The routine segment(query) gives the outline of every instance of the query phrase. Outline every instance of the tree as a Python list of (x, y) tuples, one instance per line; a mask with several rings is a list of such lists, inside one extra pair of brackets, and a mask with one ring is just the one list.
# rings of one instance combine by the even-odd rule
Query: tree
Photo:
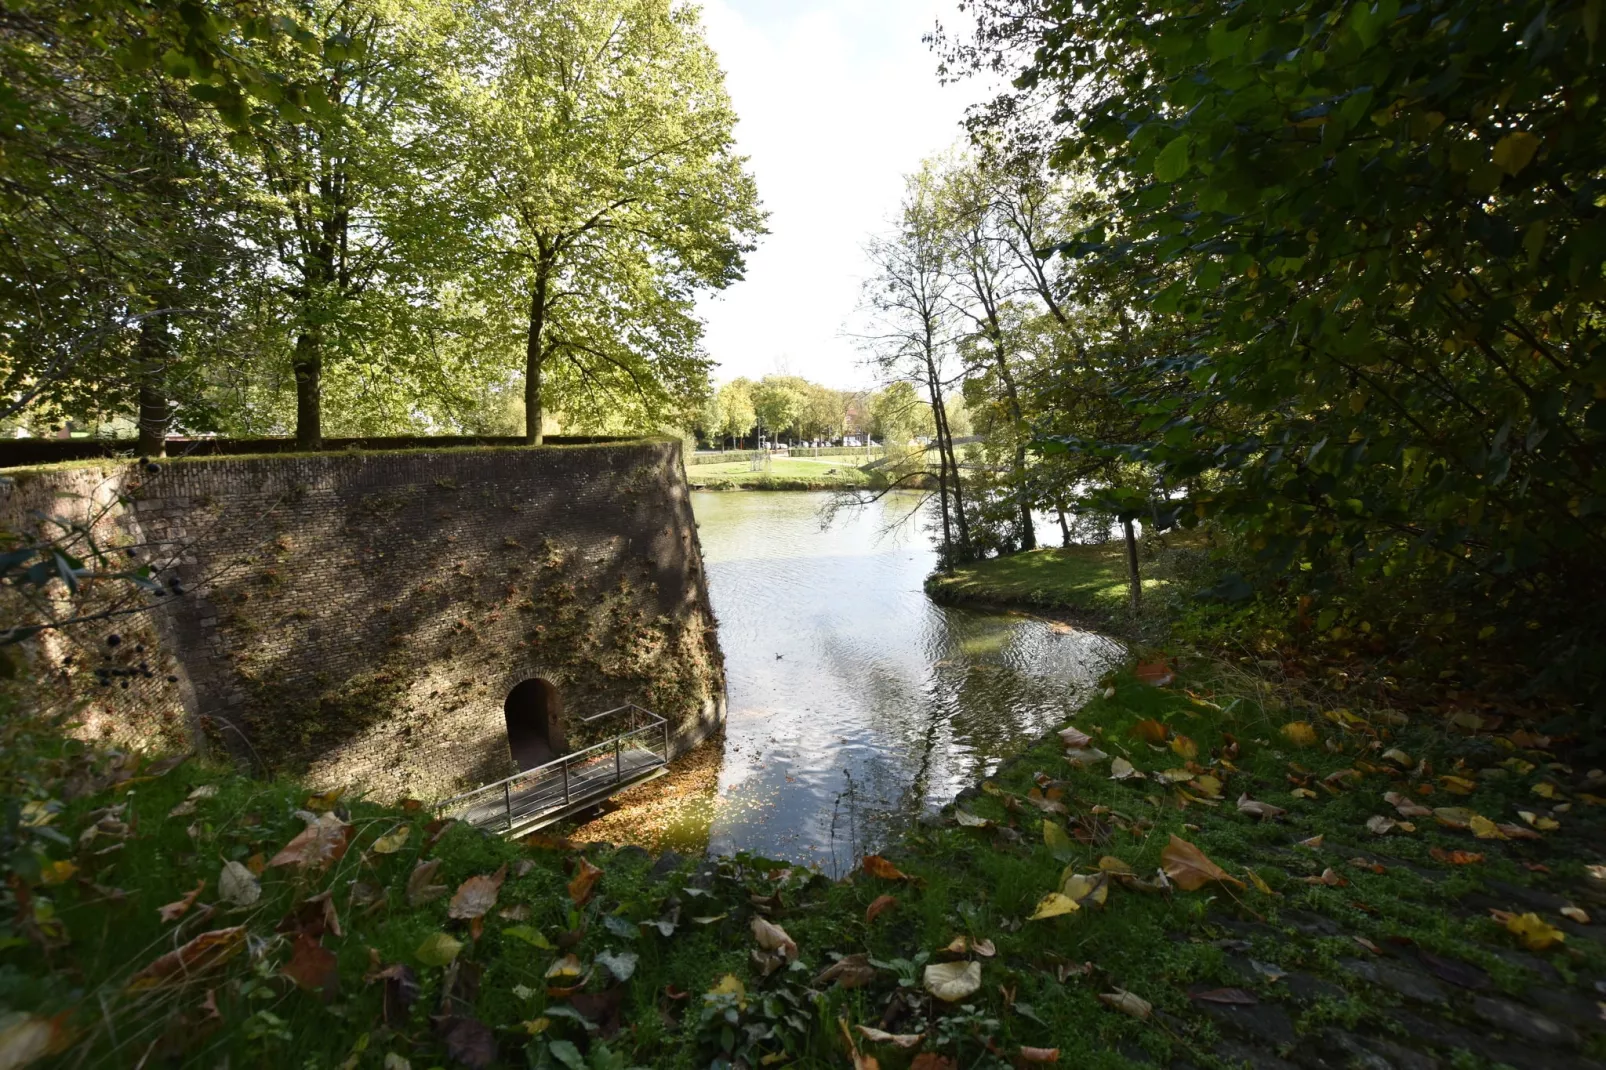
[(752, 391), (752, 403), (758, 425), (776, 436), (795, 431), (805, 411), (807, 400), (805, 392), (796, 386), (799, 381), (786, 377), (767, 376)]
[(495, 324), (517, 318), (505, 306), (507, 295), (521, 295), (527, 442), (540, 443), (543, 407), (549, 400), (591, 417), (628, 405), (649, 421), (705, 388), (708, 363), (699, 348), (701, 327), (692, 307), (698, 290), (723, 288), (741, 277), (744, 256), (763, 229), (754, 184), (732, 146), (734, 118), (715, 57), (703, 39), (695, 9), (663, 0), (486, 0), (472, 8), (481, 28), (471, 107), (474, 118), (467, 151), (472, 188), (483, 191), (480, 291)]
[(939, 458), (938, 483), (942, 533), (942, 564), (946, 568), (973, 557), (959, 468), (946, 415), (945, 398), (951, 384), (947, 365), (953, 340), (952, 275), (934, 169), (929, 164), (908, 179), (898, 221), (890, 234), (873, 240), (867, 249), (875, 272), (865, 283), (865, 302), (873, 323), (871, 335), (864, 340), (873, 358), (885, 372), (918, 384), (925, 390), (932, 415)]

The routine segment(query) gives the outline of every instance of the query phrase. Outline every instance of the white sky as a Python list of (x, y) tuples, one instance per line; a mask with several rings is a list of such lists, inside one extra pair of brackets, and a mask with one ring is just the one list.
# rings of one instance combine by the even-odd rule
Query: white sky
[(965, 28), (952, 0), (703, 0), (708, 38), (720, 57), (739, 122), (736, 138), (756, 177), (772, 231), (749, 258), (745, 280), (701, 302), (699, 310), (708, 322), (705, 346), (717, 363), (716, 382), (783, 371), (836, 387), (868, 386), (874, 381), (844, 329), (850, 327), (865, 274), (864, 242), (891, 218), (902, 191), (902, 176), (959, 140), (964, 109), (983, 95), (978, 84), (938, 85), (935, 56), (921, 39), (940, 18), (951, 31)]

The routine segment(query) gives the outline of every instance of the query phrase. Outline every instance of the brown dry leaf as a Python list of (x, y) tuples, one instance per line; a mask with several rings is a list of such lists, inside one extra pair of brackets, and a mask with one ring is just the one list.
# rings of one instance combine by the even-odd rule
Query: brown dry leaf
[(878, 1061), (874, 1057), (861, 1053), (844, 1017), (838, 1019), (840, 1028), (847, 1043), (852, 1064), (853, 1070), (880, 1070)]
[(1059, 1048), (1042, 1048), (1022, 1046), (1019, 1051), (1019, 1060), (1024, 1063), (1039, 1064), (1057, 1064), (1059, 1060)]
[(1316, 835), (1296, 842), (1295, 846), (1317, 849), (1321, 847), (1324, 841), (1324, 834), (1318, 834)]
[(421, 862), (416, 865), (408, 879), (406, 890), (407, 901), (410, 906), (416, 907), (445, 895), (448, 890), (446, 886), (434, 882), (442, 864), (439, 859)]
[(1085, 748), (1091, 746), (1094, 738), (1073, 727), (1067, 727), (1058, 733), (1064, 745), (1070, 748)]
[(979, 817), (964, 810), (955, 808), (955, 819), (957, 824), (962, 827), (973, 828), (989, 828), (994, 824), (991, 820)]
[(1575, 905), (1569, 905), (1559, 909), (1558, 913), (1580, 925), (1590, 924), (1590, 915), (1583, 909)]
[(901, 1049), (911, 1049), (918, 1046), (924, 1038), (924, 1033), (910, 1034), (894, 1034), (878, 1029), (862, 1025), (855, 1027), (866, 1040), (877, 1043), (889, 1043)]
[(291, 958), (281, 969), (281, 973), (292, 980), (297, 986), (307, 991), (322, 992), (326, 998), (332, 998), (338, 990), (338, 961), (334, 953), (322, 946), (320, 939), (302, 931), (296, 938)]
[(1520, 825), (1502, 822), (1496, 825), (1497, 829), (1508, 839), (1539, 840), (1543, 838), (1538, 832), (1533, 829)]
[(1130, 730), (1130, 734), (1148, 743), (1155, 744), (1165, 743), (1169, 735), (1169, 729), (1159, 721), (1152, 719), (1144, 719), (1133, 725)]
[(818, 986), (834, 982), (843, 989), (852, 989), (866, 986), (874, 980), (876, 972), (875, 968), (869, 964), (867, 954), (859, 953), (843, 957), (824, 970), (815, 978), (813, 983)]
[(1229, 874), (1208, 858), (1194, 845), (1172, 833), (1169, 843), (1161, 852), (1162, 870), (1176, 885), (1186, 891), (1193, 891), (1212, 881), (1218, 881), (1244, 887), (1243, 883)]
[(946, 1056), (929, 1051), (918, 1053), (910, 1064), (909, 1070), (959, 1070), (957, 1062)]
[(904, 874), (885, 858), (879, 855), (867, 855), (862, 860), (862, 869), (869, 875), (880, 879), (896, 881), (906, 881), (911, 879), (908, 875)]
[(1481, 853), (1469, 852), (1461, 850), (1447, 851), (1437, 847), (1432, 847), (1429, 851), (1431, 857), (1438, 861), (1450, 864), (1461, 865), (1473, 864), (1483, 862), (1485, 856)]
[(1346, 886), (1349, 882), (1329, 866), (1320, 875), (1297, 878), (1301, 882), (1309, 884), (1319, 884), (1331, 887), (1339, 887)]
[(1385, 835), (1401, 824), (1397, 820), (1382, 815), (1373, 815), (1366, 821), (1365, 826), (1372, 834), (1380, 836)]
[(1139, 663), (1134, 670), (1134, 675), (1139, 682), (1156, 687), (1165, 687), (1170, 685), (1175, 679), (1174, 671), (1163, 658)]
[(1110, 780), (1123, 780), (1131, 778), (1142, 778), (1143, 774), (1137, 771), (1130, 761), (1122, 757), (1117, 757), (1112, 760)]
[(159, 957), (131, 978), (128, 985), (129, 991), (143, 991), (163, 986), (171, 982), (182, 983), (221, 965), (240, 951), (246, 945), (246, 930), (244, 925), (201, 933), (184, 945)]
[(266, 864), (270, 867), (291, 865), (318, 871), (343, 857), (349, 846), (353, 827), (331, 812), (326, 812), (310, 823)]
[(877, 916), (897, 903), (896, 898), (890, 895), (882, 895), (872, 901), (866, 910), (865, 921), (868, 926)]
[(751, 920), (751, 930), (755, 940), (763, 951), (778, 954), (786, 963), (796, 959), (798, 954), (797, 945), (781, 927), (759, 916), (754, 916)]
[(1106, 1005), (1140, 1020), (1148, 1019), (1152, 1012), (1152, 1004), (1133, 993), (1117, 988), (1114, 992), (1099, 994), (1098, 999)]
[(1286, 813), (1285, 809), (1265, 802), (1253, 800), (1246, 793), (1242, 793), (1237, 803), (1238, 811), (1258, 818), (1263, 821), (1270, 818), (1274, 818)]
[(183, 916), (192, 906), (206, 885), (206, 880), (202, 879), (194, 889), (184, 895), (181, 899), (158, 908), (160, 918), (163, 923), (171, 922)]
[(60, 1053), (68, 1048), (73, 1037), (65, 1025), (70, 1012), (64, 1012), (52, 1018), (45, 1018), (29, 1014), (14, 1014), (0, 1020), (0, 1070), (17, 1070), (47, 1056)]
[(1398, 792), (1391, 791), (1383, 794), (1384, 800), (1395, 808), (1401, 817), (1410, 818), (1432, 816), (1432, 810), (1415, 802), (1408, 797)]
[(1198, 992), (1189, 994), (1189, 998), (1194, 1000), (1224, 1005), (1257, 1005), (1260, 1001), (1255, 995), (1241, 988), (1227, 987)]
[(448, 906), (448, 916), (454, 919), (465, 920), (482, 918), (496, 903), (499, 892), (507, 874), (506, 863), (490, 876), (473, 875), (462, 883)]
[(582, 855), (576, 858), (575, 875), (568, 884), (567, 888), (569, 896), (576, 906), (583, 906), (590, 898), (596, 884), (605, 871), (594, 865)]

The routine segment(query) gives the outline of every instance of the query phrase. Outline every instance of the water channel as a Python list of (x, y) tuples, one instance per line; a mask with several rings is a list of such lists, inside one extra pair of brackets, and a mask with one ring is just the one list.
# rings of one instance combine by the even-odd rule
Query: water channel
[(919, 814), (940, 805), (1079, 707), (1120, 650), (1114, 642), (1097, 634), (1025, 616), (937, 606), (921, 590), (935, 557), (916, 498), (894, 496), (821, 525), (829, 493), (699, 492), (692, 495), (728, 674), (729, 722), (710, 848), (717, 855), (744, 851), (818, 865), (828, 873), (841, 873)]

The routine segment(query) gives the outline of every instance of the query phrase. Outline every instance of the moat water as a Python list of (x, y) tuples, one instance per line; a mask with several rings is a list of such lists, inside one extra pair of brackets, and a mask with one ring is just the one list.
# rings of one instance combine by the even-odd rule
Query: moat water
[(1078, 708), (1121, 650), (1112, 639), (1022, 615), (943, 607), (928, 601), (921, 586), (936, 562), (926, 519), (914, 496), (894, 496), (821, 525), (830, 493), (698, 492), (692, 496), (728, 674), (729, 721), (709, 850), (720, 855), (743, 851), (818, 865), (828, 873), (841, 874), (924, 812), (938, 807)]

